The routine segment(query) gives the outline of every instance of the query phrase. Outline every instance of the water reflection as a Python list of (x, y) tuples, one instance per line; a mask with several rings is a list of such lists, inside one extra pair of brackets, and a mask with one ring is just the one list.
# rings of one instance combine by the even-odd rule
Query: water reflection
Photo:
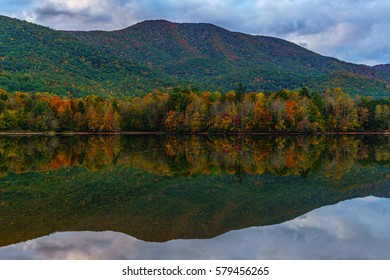
[(0, 176), (6, 176), (10, 173), (22, 174), (32, 172), (46, 172), (63, 168), (82, 167), (93, 172), (111, 165), (117, 165), (138, 168), (153, 174), (161, 175), (188, 176), (198, 174), (217, 174), (221, 173), (238, 174), (275, 174), (280, 176), (297, 175), (306, 176), (311, 172), (322, 172), (325, 177), (340, 178), (346, 173), (358, 162), (365, 165), (370, 164), (390, 164), (390, 136), (322, 136), (281, 136), (273, 137), (269, 136), (255, 137), (212, 137), (192, 136), (186, 137), (164, 136), (91, 136), (57, 137), (0, 137)]
[(84, 231), (108, 231), (121, 232), (144, 241), (163, 242), (178, 239), (210, 239), (230, 231), (244, 228), (279, 224), (293, 219), (320, 207), (353, 198), (370, 196), (390, 197), (390, 146), (388, 136), (301, 136), (221, 137), (191, 136), (185, 137), (163, 136), (70, 136), (66, 137), (0, 137), (0, 226), (0, 246), (6, 246), (48, 235), (55, 232)]
[(368, 197), (341, 202), (335, 205), (323, 207), (288, 222), (276, 225), (232, 231), (217, 237), (206, 240), (174, 240), (163, 243), (144, 242), (121, 233), (111, 232), (72, 232), (58, 233), (23, 243), (0, 248), (0, 258), (7, 259), (390, 259), (390, 223), (388, 218), (390, 214), (390, 199)]

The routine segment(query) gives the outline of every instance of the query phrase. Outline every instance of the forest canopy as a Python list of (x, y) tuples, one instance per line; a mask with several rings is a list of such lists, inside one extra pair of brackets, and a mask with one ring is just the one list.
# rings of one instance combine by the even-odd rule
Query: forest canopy
[(273, 92), (256, 92), (244, 93), (242, 89), (231, 91), (224, 95), (218, 92), (195, 92), (188, 89), (176, 89), (170, 94), (158, 91), (139, 97), (114, 98), (91, 95), (84, 98), (61, 97), (47, 93), (31, 93), (20, 92), (10, 93), (0, 88), (0, 131), (24, 131), (45, 132), (49, 131), (62, 132), (66, 131), (81, 132), (115, 132), (128, 131), (145, 132), (194, 133), (208, 132), (213, 133), (236, 133), (277, 132), (286, 133), (295, 132), (308, 133), (312, 132), (389, 131), (390, 99), (375, 100), (365, 97), (353, 98), (339, 87), (321, 94), (317, 92), (310, 93), (305, 87), (299, 91), (281, 90)]

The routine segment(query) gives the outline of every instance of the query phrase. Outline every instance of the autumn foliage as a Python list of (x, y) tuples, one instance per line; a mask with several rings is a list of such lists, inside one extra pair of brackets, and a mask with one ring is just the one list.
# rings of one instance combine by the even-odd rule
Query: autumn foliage
[(218, 92), (193, 92), (189, 90), (176, 90), (170, 94), (161, 92), (149, 93), (143, 97), (123, 98), (104, 98), (92, 95), (84, 98), (64, 98), (46, 93), (33, 94), (18, 92), (12, 94), (0, 89), (0, 131), (35, 131), (40, 132), (49, 131), (104, 132), (137, 131), (162, 131), (170, 133), (199, 133), (203, 132), (220, 133), (234, 133), (279, 132), (283, 133), (296, 132), (302, 133), (319, 132), (374, 131), (389, 130), (390, 100), (374, 100), (358, 97), (354, 99), (337, 87), (333, 90), (327, 90), (322, 96), (318, 93), (308, 94), (306, 89), (300, 92), (281, 90), (272, 93), (254, 92), (244, 94), (231, 91), (224, 95)]

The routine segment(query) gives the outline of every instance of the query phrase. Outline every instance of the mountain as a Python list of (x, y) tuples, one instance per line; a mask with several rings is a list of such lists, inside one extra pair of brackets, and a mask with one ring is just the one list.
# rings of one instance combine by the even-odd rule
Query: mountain
[(170, 84), (177, 82), (162, 73), (156, 73), (152, 70), (127, 60), (123, 60), (116, 56), (107, 53), (66, 34), (45, 27), (6, 17), (0, 15), (0, 87), (10, 92), (18, 91), (33, 92), (50, 92), (64, 96), (70, 94), (74, 96), (85, 96), (89, 94), (108, 95), (126, 95), (153, 90), (158, 82), (165, 81)]
[(390, 64), (380, 64), (382, 65), (377, 65), (372, 68), (383, 73), (390, 74)]
[(91, 45), (96, 46), (109, 53), (128, 59), (137, 63), (143, 63), (154, 69), (158, 69), (182, 80), (188, 80), (195, 83), (203, 83), (214, 89), (232, 89), (240, 82), (246, 85), (248, 91), (269, 90), (275, 90), (285, 88), (298, 88), (304, 85), (322, 91), (328, 88), (340, 86), (348, 90), (365, 95), (372, 94), (387, 95), (386, 85), (390, 80), (390, 73), (377, 68), (343, 62), (334, 58), (322, 56), (297, 45), (281, 39), (264, 36), (255, 36), (229, 31), (211, 24), (174, 23), (163, 20), (141, 22), (128, 28), (112, 32), (69, 32), (74, 36)]
[[(324, 91), (328, 88), (341, 87), (350, 94), (372, 95), (376, 97), (387, 97), (389, 93), (390, 72), (388, 66), (379, 66), (373, 67), (348, 63), (329, 57), (322, 56), (297, 45), (281, 39), (264, 36), (255, 36), (229, 31), (215, 25), (202, 23), (174, 23), (163, 20), (144, 21), (124, 29), (110, 32), (102, 31), (81, 32), (77, 31), (56, 31), (20, 20), (0, 17), (1, 39), (0, 51), (13, 55), (1, 55), (0, 68), (5, 71), (0, 78), (0, 86), (11, 91), (20, 90), (32, 91), (43, 90), (58, 92), (63, 95), (68, 91), (75, 96), (93, 93), (116, 95), (142, 94), (157, 88), (167, 89), (179, 86), (196, 88), (200, 90), (218, 90), (224, 92), (234, 89), (241, 83), (245, 85), (247, 91), (273, 91), (284, 88), (295, 89), (305, 86), (313, 90)], [(44, 77), (45, 82), (38, 82), (40, 77)], [(13, 83), (9, 82), (10, 78), (17, 80)], [(24, 86), (18, 87), (18, 83)]]

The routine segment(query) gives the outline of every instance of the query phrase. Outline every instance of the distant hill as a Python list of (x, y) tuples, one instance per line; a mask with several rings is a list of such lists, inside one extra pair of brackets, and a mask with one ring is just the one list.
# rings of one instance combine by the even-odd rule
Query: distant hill
[(157, 87), (159, 82), (165, 82), (169, 84), (177, 82), (161, 73), (156, 73), (152, 70), (110, 54), (88, 44), (83, 43), (78, 39), (61, 32), (27, 22), (0, 16), (0, 87), (11, 92), (17, 91), (34, 92), (49, 92), (61, 95), (85, 96), (89, 94), (108, 95), (113, 95), (117, 96), (137, 93), (142, 94)]
[(1, 37), (0, 52), (0, 69), (5, 71), (0, 77), (0, 87), (13, 91), (17, 90), (32, 91), (44, 90), (64, 94), (68, 92), (75, 96), (96, 93), (104, 95), (127, 95), (142, 94), (157, 88), (169, 89), (177, 86), (190, 87), (201, 90), (218, 90), (224, 92), (236, 88), (239, 83), (245, 84), (247, 91), (273, 91), (285, 88), (294, 90), (303, 86), (322, 92), (328, 88), (339, 87), (352, 94), (371, 95), (377, 97), (387, 97), (389, 93), (390, 73), (388, 65), (377, 66), (373, 67), (348, 63), (329, 57), (322, 56), (297, 45), (281, 39), (263, 36), (255, 36), (229, 31), (211, 24), (174, 23), (163, 20), (145, 21), (121, 30), (109, 32), (101, 31), (82, 32), (56, 31), (30, 23), (0, 16)]
[(383, 65), (378, 65), (373, 67), (373, 69), (376, 69), (374, 70), (379, 71), (383, 73), (390, 74), (390, 64), (381, 64)]
[(241, 33), (232, 32), (211, 24), (174, 23), (162, 20), (142, 22), (122, 30), (111, 32), (69, 32), (74, 36), (111, 54), (126, 58), (133, 62), (145, 64), (154, 69), (158, 69), (174, 77), (195, 83), (203, 83), (214, 89), (231, 89), (241, 82), (246, 85), (248, 91), (273, 90), (284, 88), (294, 89), (305, 85), (320, 91), (330, 88), (340, 86), (346, 91), (367, 95), (386, 96), (389, 91), (386, 86), (390, 80), (390, 72), (381, 67), (372, 67), (343, 62), (334, 58), (322, 56), (297, 45), (281, 39), (263, 36), (253, 36)]

